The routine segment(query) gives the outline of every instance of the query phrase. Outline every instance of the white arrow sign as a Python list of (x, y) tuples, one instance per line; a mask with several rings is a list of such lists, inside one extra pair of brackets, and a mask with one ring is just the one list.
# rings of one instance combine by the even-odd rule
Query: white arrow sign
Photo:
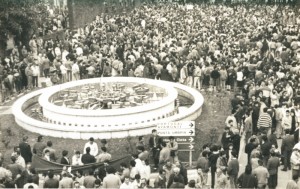
[(193, 129), (194, 131), (195, 127), (195, 121), (180, 121), (178, 122), (166, 122), (158, 123), (157, 126), (157, 130), (161, 130), (178, 129)]
[(193, 129), (177, 129), (161, 130), (157, 129), (157, 132), (159, 136), (195, 136), (195, 133)]
[(194, 147), (191, 143), (189, 146), (189, 147), (191, 151)]
[(193, 136), (192, 138), (191, 136), (189, 139), (189, 142), (193, 142), (194, 140)]

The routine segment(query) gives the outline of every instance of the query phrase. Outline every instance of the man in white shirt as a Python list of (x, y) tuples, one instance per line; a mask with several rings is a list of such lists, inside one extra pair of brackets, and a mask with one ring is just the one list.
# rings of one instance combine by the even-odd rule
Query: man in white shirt
[(24, 168), (25, 168), (25, 161), (23, 157), (21, 156), (19, 151), (18, 150), (15, 154), (16, 158), (16, 163), (20, 165)]
[(76, 150), (75, 155), (73, 155), (72, 160), (72, 165), (83, 165), (82, 161), (81, 160), (82, 155), (81, 154), (78, 150), (77, 152)]
[(68, 82), (67, 81), (67, 69), (63, 63), (62, 62), (60, 67), (62, 78), (62, 83)]
[(74, 77), (72, 77), (76, 80), (79, 80), (80, 79), (79, 74), (80, 70), (79, 69), (78, 63), (76, 61), (72, 66), (72, 73)]
[(120, 189), (134, 189), (134, 187), (132, 183), (130, 181), (129, 177), (125, 177), (125, 179), (123, 183), (121, 184)]
[(88, 140), (90, 141), (86, 143), (84, 147), (83, 154), (87, 153), (86, 152), (86, 148), (89, 147), (90, 147), (91, 151), (90, 150), (90, 155), (96, 156), (98, 153), (98, 145), (94, 142), (94, 138), (92, 137)]

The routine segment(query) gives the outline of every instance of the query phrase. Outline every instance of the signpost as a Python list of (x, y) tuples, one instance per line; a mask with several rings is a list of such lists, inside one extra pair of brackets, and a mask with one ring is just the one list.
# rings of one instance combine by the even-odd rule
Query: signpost
[(163, 141), (168, 142), (170, 136), (173, 136), (178, 144), (178, 151), (189, 151), (189, 165), (192, 166), (192, 152), (194, 151), (195, 137), (194, 139), (195, 133), (195, 122), (193, 121), (180, 121), (178, 122), (173, 122), (159, 123), (156, 128), (157, 132), (159, 136), (163, 137)]

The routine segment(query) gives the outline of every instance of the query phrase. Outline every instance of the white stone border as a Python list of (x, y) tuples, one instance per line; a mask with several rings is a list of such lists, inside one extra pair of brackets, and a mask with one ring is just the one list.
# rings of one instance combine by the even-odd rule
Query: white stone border
[[(198, 91), (194, 89), (178, 83), (168, 82), (167, 81), (151, 80), (151, 82), (155, 82), (159, 86), (168, 86), (173, 87), (177, 90), (179, 95), (184, 96), (193, 100), (194, 104), (183, 112), (163, 119), (153, 121), (149, 123), (139, 124), (139, 126), (131, 126), (119, 127), (112, 126), (108, 128), (86, 127), (65, 126), (43, 122), (32, 118), (28, 116), (22, 111), (22, 107), (25, 102), (32, 98), (45, 93), (49, 92), (49, 88), (41, 89), (28, 94), (20, 98), (16, 101), (12, 107), (12, 112), (15, 117), (16, 123), (25, 129), (33, 132), (48, 136), (58, 137), (62, 138), (83, 139), (87, 139), (90, 137), (105, 139), (116, 138), (123, 138), (129, 136), (136, 136), (149, 134), (153, 128), (155, 128), (157, 123), (162, 122), (169, 122), (189, 120), (194, 120), (201, 115), (202, 110), (202, 106), (204, 102), (202, 94)], [(142, 80), (139, 77), (138, 80)], [(143, 83), (144, 81), (140, 82)]]

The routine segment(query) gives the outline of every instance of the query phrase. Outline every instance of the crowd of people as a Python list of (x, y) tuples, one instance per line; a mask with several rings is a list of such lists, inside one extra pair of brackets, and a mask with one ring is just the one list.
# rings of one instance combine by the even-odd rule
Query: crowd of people
[[(234, 5), (212, 5), (146, 4), (125, 15), (98, 15), (92, 23), (75, 32), (66, 30), (64, 40), (55, 39), (45, 40), (35, 36), (31, 39), (28, 46), (24, 46), (21, 50), (15, 47), (9, 56), (5, 57), (0, 64), (1, 92), (4, 100), (14, 95), (39, 87), (39, 80), (42, 76), (53, 85), (75, 80), (99, 77), (137, 77), (179, 82), (199, 90), (206, 89), (216, 92), (233, 91), (235, 95), (231, 102), (232, 112), (225, 121), (226, 128), (222, 138), (222, 145), (209, 145), (204, 147), (197, 164), (198, 179), (188, 182), (186, 170), (178, 159), (175, 139), (170, 137), (170, 143), (163, 142), (154, 129), (149, 142), (149, 149), (145, 148), (142, 136), (139, 141), (138, 154), (134, 155), (132, 161), (121, 163), (119, 172), (109, 165), (110, 156), (104, 144), (101, 148), (101, 152), (98, 156), (98, 148), (92, 137), (86, 145), (83, 152), (77, 151), (70, 162), (67, 151), (63, 151), (60, 163), (68, 165), (78, 165), (97, 162), (106, 162), (105, 170), (91, 170), (86, 177), (80, 171), (73, 173), (66, 168), (62, 172), (59, 179), (49, 170), (45, 183), (55, 184), (56, 187), (90, 187), (100, 186), (104, 188), (142, 188), (149, 187), (149, 175), (151, 171), (148, 157), (152, 157), (154, 169), (159, 171), (159, 175), (155, 181), (155, 188), (178, 187), (201, 188), (208, 184), (213, 188), (266, 188), (276, 188), (280, 163), (284, 164), (282, 171), (292, 170), (293, 180), (288, 182), (288, 187), (297, 187), (297, 180), (300, 175), (300, 147), (296, 145), (299, 141), (300, 103), (299, 77), (300, 61), (300, 42), (299, 33), (300, 16), (297, 9), (289, 6), (244, 4)], [(26, 159), (22, 151), (26, 147), (26, 155), (32, 150), (26, 143), (26, 136), (22, 145), (16, 149), (9, 166), (0, 168), (0, 178), (11, 178), (11, 180), (2, 179), (0, 184), (15, 184), (19, 187), (38, 184), (35, 170), (30, 168), (30, 159)], [(32, 152), (48, 161), (58, 161), (52, 146), (52, 142), (43, 143), (40, 137)], [(248, 157), (248, 164), (243, 174), (239, 177), (239, 164), (238, 159), (241, 137), (244, 133), (246, 142), (245, 152)], [(207, 183), (209, 170), (211, 174), (211, 183)], [(282, 139), (282, 146), (277, 145), (277, 139)], [(31, 176), (24, 180), (24, 175)]]
[[(45, 77), (48, 84), (56, 84), (74, 80), (97, 77), (122, 76), (151, 78), (179, 82), (192, 86), (198, 89), (212, 87), (219, 90), (231, 89), (236, 86), (241, 88), (255, 79), (254, 86), (247, 86), (247, 88), (260, 87), (262, 79), (270, 79), (272, 83), (279, 77), (294, 77), (298, 67), (297, 62), (299, 57), (297, 32), (300, 20), (296, 10), (288, 6), (243, 4), (234, 6), (200, 4), (202, 5), (156, 4), (149, 4), (136, 9), (127, 15), (100, 15), (91, 23), (75, 32), (66, 30), (64, 39), (54, 39), (44, 40), (38, 35), (34, 35), (27, 46), (16, 46), (7, 57), (3, 57), (0, 66), (2, 101), (4, 101), (12, 96), (39, 86), (38, 82), (41, 77)], [(289, 67), (293, 67), (291, 72)]]
[[(106, 139), (101, 140), (101, 147), (99, 151), (97, 142), (91, 137), (84, 147), (83, 151), (75, 150), (73, 156), (70, 156), (68, 150), (63, 150), (60, 156), (51, 141), (44, 142), (43, 136), (38, 136), (37, 141), (32, 148), (28, 142), (29, 138), (26, 136), (23, 137), (23, 141), (16, 147), (11, 155), (11, 163), (3, 167), (3, 158), (0, 154), (0, 188), (40, 188), (41, 186), (44, 188), (117, 188), (126, 189), (149, 188), (149, 181), (151, 172), (157, 170), (159, 173), (154, 180), (151, 187), (160, 188), (175, 188), (179, 186), (183, 188), (187, 185), (192, 187), (198, 185), (202, 187), (203, 183), (200, 177), (197, 181), (195, 180), (188, 182), (186, 167), (178, 160), (178, 145), (174, 137), (170, 137), (167, 142), (157, 135), (157, 131), (153, 129), (152, 134), (147, 145), (143, 136), (138, 137), (138, 141), (136, 144), (136, 153), (132, 154), (131, 160), (127, 162), (125, 161), (120, 163), (117, 168), (111, 165), (112, 155), (108, 152)], [(59, 173), (55, 172), (51, 168), (41, 176), (32, 165), (33, 155), (46, 161), (58, 163), (64, 165)], [(83, 168), (72, 172), (72, 166), (88, 165), (95, 163), (103, 163), (104, 167), (96, 164), (86, 171)], [(150, 160), (154, 162), (154, 167), (150, 167)]]

